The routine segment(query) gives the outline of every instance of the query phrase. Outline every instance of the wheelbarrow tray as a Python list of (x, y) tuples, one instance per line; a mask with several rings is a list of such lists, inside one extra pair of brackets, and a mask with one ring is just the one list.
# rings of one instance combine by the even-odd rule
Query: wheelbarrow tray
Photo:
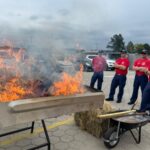
[(150, 117), (149, 117), (146, 115), (141, 115), (137, 114), (139, 115), (126, 116), (114, 118), (111, 118), (111, 122), (115, 125), (118, 125), (118, 122), (120, 122), (120, 128), (128, 130), (140, 127), (140, 126), (144, 126), (145, 125), (150, 121)]

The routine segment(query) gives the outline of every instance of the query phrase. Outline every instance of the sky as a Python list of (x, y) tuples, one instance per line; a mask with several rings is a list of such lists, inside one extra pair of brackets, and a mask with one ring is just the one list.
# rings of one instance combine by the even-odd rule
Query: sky
[(0, 0), (0, 8), (1, 12), (0, 19), (0, 39), (1, 43), (8, 41), (12, 41), (12, 43), (16, 45), (21, 46), (32, 49), (37, 48), (42, 49), (56, 49), (77, 48), (81, 48), (89, 50), (92, 49), (107, 49), (106, 47), (111, 37), (115, 34), (121, 34), (124, 38), (126, 45), (130, 40), (134, 43), (150, 43), (150, 16), (149, 18), (150, 10), (149, 8), (150, 4), (150, 0), (83, 0)]

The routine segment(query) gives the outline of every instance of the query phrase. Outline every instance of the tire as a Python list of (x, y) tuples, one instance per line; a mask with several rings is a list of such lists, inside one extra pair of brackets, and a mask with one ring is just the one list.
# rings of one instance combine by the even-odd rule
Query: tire
[(106, 71), (109, 71), (109, 68), (107, 64), (106, 69)]
[(111, 71), (111, 69), (108, 65), (106, 67), (106, 71)]
[(87, 72), (91, 72), (93, 70), (89, 68), (90, 67), (84, 66), (84, 71)]
[(108, 148), (114, 148), (119, 142), (120, 138), (118, 138), (120, 137), (116, 138), (117, 132), (117, 128), (115, 127), (111, 127), (113, 128), (110, 128), (105, 132), (104, 137), (104, 145)]
[(87, 66), (84, 65), (84, 71), (87, 72), (88, 72), (88, 70)]

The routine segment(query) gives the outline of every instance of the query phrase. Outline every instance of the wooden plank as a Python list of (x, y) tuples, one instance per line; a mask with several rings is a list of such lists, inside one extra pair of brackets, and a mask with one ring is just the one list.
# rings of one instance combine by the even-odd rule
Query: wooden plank
[(15, 101), (9, 103), (9, 107), (12, 111), (17, 112), (21, 112), (33, 110), (40, 109), (56, 107), (66, 105), (77, 104), (79, 103), (84, 105), (84, 103), (93, 103), (98, 101), (100, 99), (98, 98), (96, 93), (87, 93), (83, 94), (70, 96), (58, 96), (44, 97), (28, 99)]
[[(49, 97), (32, 99), (25, 100), (19, 100), (18, 102), (16, 101), (9, 103), (0, 103), (0, 128), (11, 126), (18, 124), (30, 122), (36, 120), (50, 118), (57, 117), (62, 115), (69, 114), (82, 111), (86, 111), (93, 108), (102, 108), (104, 101), (104, 94), (97, 92), (99, 93), (89, 93), (81, 94), (74, 96), (69, 96)], [(44, 102), (41, 101), (44, 100)]]

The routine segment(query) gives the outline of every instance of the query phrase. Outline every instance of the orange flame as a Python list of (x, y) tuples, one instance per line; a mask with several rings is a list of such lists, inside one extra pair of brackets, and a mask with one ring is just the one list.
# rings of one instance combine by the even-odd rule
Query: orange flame
[(83, 86), (82, 87), (83, 67), (84, 66), (80, 65), (80, 71), (75, 74), (76, 75), (72, 77), (72, 76), (64, 72), (65, 73), (62, 73), (61, 81), (55, 82), (51, 88), (50, 89), (50, 93), (55, 96), (62, 95), (70, 95), (74, 94), (81, 93), (85, 92), (85, 90)]
[[(31, 91), (24, 83), (22, 83), (19, 70), (17, 66), (21, 62), (24, 57), (24, 49), (19, 49), (16, 51), (11, 47), (6, 46), (4, 47), (0, 47), (0, 102), (5, 102), (19, 99), (27, 97), (25, 96), (27, 95), (31, 95), (32, 92)], [(7, 63), (7, 62), (10, 58), (13, 59), (13, 64)]]
[(5, 84), (4, 87), (1, 83), (0, 88), (0, 92), (1, 90), (0, 95), (0, 102), (5, 102), (15, 100), (22, 98), (23, 98), (27, 95), (31, 94), (33, 92), (29, 91), (31, 90), (24, 87), (25, 88), (23, 88), (18, 79), (19, 78), (14, 78), (12, 79)]
[[(50, 94), (55, 96), (60, 95), (70, 95), (78, 93), (82, 93), (86, 91), (85, 90), (82, 85), (83, 70), (83, 66), (81, 64), (80, 69), (81, 70), (74, 75), (76, 76), (72, 76), (66, 73), (62, 73), (62, 76), (60, 81), (56, 82), (49, 88), (48, 93), (46, 88), (46, 90), (41, 88), (40, 83), (36, 82), (33, 78), (33, 81), (26, 81), (21, 77), (22, 73), (19, 65), (22, 61), (23, 59), (23, 64), (27, 66), (28, 66), (29, 71), (31, 69), (32, 71), (32, 64), (34, 64), (34, 59), (24, 59), (25, 49), (13, 49), (11, 45), (10, 47), (6, 46), (7, 47), (0, 47), (0, 102), (5, 102), (12, 101), (29, 97), (34, 97), (43, 96), (43, 94), (47, 94), (46, 95)], [(13, 61), (11, 63), (10, 59), (11, 60)]]

